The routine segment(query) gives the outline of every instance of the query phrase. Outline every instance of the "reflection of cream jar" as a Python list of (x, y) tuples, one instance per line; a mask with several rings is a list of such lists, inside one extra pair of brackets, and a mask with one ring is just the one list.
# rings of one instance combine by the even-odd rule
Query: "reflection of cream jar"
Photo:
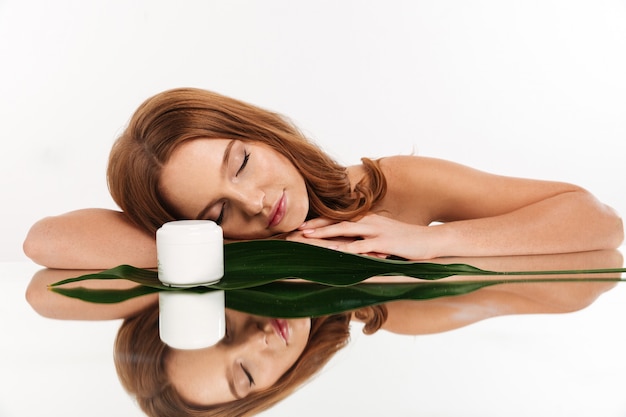
[(214, 284), (223, 277), (223, 231), (216, 223), (206, 220), (182, 220), (166, 223), (156, 232), (156, 237), (158, 264), (158, 273), (159, 279), (163, 284), (175, 287), (189, 287)]
[(170, 347), (177, 349), (200, 349), (213, 346), (223, 338), (225, 333), (225, 296), (224, 291), (212, 291), (201, 294), (182, 290), (171, 290), (159, 292), (159, 330), (161, 340)]

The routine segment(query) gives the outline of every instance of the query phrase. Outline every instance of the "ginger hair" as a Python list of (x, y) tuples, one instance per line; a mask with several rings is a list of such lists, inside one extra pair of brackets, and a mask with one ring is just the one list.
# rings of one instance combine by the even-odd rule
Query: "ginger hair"
[(148, 99), (137, 109), (126, 128), (114, 144), (110, 153), (107, 174), (108, 187), (113, 199), (136, 225), (153, 234), (165, 221), (182, 220), (167, 203), (159, 190), (159, 185), (162, 169), (178, 145), (186, 141), (197, 139), (229, 139), (260, 142), (272, 148), (287, 158), (303, 176), (307, 189), (310, 208), (308, 218), (322, 216), (337, 220), (348, 220), (367, 213), (375, 202), (382, 198), (386, 190), (385, 178), (376, 161), (365, 158), (361, 159), (367, 175), (352, 191), (345, 167), (336, 162), (301, 133), (294, 125), (281, 115), (210, 91), (190, 88), (180, 88), (162, 92)]

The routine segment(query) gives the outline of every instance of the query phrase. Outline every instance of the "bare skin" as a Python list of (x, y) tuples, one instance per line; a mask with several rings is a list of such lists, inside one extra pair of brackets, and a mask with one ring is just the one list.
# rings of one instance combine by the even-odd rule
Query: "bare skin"
[[(388, 317), (382, 328), (393, 333), (411, 335), (434, 334), (461, 328), (486, 319), (510, 315), (531, 314), (557, 314), (578, 311), (587, 307), (603, 294), (615, 287), (616, 282), (604, 281), (605, 278), (616, 279), (620, 277), (620, 273), (566, 275), (570, 278), (580, 279), (582, 282), (520, 282), (491, 286), (463, 295), (416, 301), (405, 300), (387, 303)], [(530, 271), (623, 268), (623, 255), (618, 250), (605, 250), (565, 254), (467, 258), (448, 258), (438, 261), (442, 263), (466, 263), (486, 270), (501, 271)], [(497, 280), (503, 278), (498, 276), (472, 277), (454, 276), (441, 281)], [(554, 275), (532, 275), (530, 276), (508, 276), (513, 281), (531, 279), (536, 280), (544, 278), (553, 279), (558, 277)], [(374, 277), (368, 282), (388, 282), (390, 277)], [(411, 282), (409, 277), (391, 277), (394, 282)]]
[[(621, 220), (614, 210), (598, 201), (590, 193), (579, 187), (564, 183), (505, 177), (485, 173), (447, 161), (425, 158), (397, 156), (383, 159), (381, 165), (389, 186), (387, 193), (371, 214), (355, 221), (338, 223), (325, 219), (316, 219), (306, 222), (289, 239), (322, 245), (343, 251), (356, 253), (391, 254), (414, 260), (450, 256), (488, 256), (575, 252), (589, 250), (617, 248), (623, 240), (623, 228)], [(338, 237), (360, 238), (354, 242), (328, 244), (322, 240)], [(353, 181), (359, 180), (359, 168), (352, 167)], [(431, 226), (434, 221), (443, 224)]]
[[(486, 173), (447, 161), (416, 156), (394, 156), (382, 160), (381, 166), (388, 182), (388, 192), (375, 207), (372, 214), (350, 222), (335, 223), (326, 219), (314, 219), (307, 222), (290, 219), (290, 224), (302, 224), (288, 237), (290, 239), (350, 252), (386, 255), (391, 254), (417, 260), (448, 256), (485, 256), (575, 252), (617, 248), (624, 241), (622, 220), (613, 209), (603, 204), (587, 191), (571, 184), (506, 177)], [(40, 220), (32, 227), (24, 243), (24, 252), (37, 263), (53, 268), (106, 268), (125, 263), (143, 267), (153, 267), (157, 264), (154, 238), (135, 227), (120, 212), (98, 209), (86, 209)], [(351, 181), (354, 185), (362, 176), (362, 166), (347, 168)], [(242, 208), (246, 198), (256, 197), (257, 193), (241, 194)], [(259, 175), (249, 177), (258, 180)]]
[(151, 268), (156, 267), (156, 243), (154, 237), (133, 225), (123, 212), (97, 208), (89, 208), (70, 212), (60, 215), (43, 218), (34, 224), (29, 231), (23, 245), (23, 250), (34, 262), (50, 268), (69, 269), (105, 269), (122, 264), (130, 264), (138, 267)]
[[(189, 401), (198, 404), (209, 405), (223, 403), (246, 397), (252, 393), (269, 389), (293, 365), (306, 347), (310, 330), (310, 318), (279, 320), (247, 314), (232, 310), (227, 310), (227, 333), (224, 339), (214, 346), (208, 348), (195, 350), (172, 350), (167, 362), (168, 375), (180, 394)], [(289, 329), (284, 337), (276, 329), (276, 322), (282, 323)]]

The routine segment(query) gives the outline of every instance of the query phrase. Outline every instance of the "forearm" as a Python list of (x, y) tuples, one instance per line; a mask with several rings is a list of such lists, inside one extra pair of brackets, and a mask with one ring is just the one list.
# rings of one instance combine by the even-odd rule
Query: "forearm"
[(563, 193), (499, 216), (477, 219), (452, 222), (431, 227), (433, 247), (431, 248), (433, 257), (450, 256), (490, 256), (577, 252), (581, 251), (618, 248), (623, 240), (623, 223), (614, 210), (598, 201), (590, 194), (582, 190)]
[(156, 247), (154, 238), (131, 224), (122, 213), (110, 210), (98, 209), (84, 209), (57, 216), (44, 218), (32, 226), (24, 242), (24, 253), (36, 263), (52, 268), (77, 269), (104, 269), (124, 264), (147, 268), (156, 267)]

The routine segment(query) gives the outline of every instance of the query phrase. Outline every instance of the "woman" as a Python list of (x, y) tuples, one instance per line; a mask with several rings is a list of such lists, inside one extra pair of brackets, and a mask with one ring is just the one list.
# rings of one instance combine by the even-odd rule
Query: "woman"
[(344, 167), (333, 161), (280, 115), (211, 92), (195, 89), (175, 89), (158, 94), (141, 104), (112, 150), (107, 173), (111, 195), (124, 212), (89, 209), (43, 219), (32, 227), (24, 243), (24, 252), (36, 262), (50, 267), (101, 268), (127, 263), (142, 267), (156, 266), (154, 231), (166, 221), (188, 218), (212, 219), (222, 225), (226, 239), (255, 239), (276, 236), (350, 252), (383, 256), (392, 255), (414, 260), (448, 256), (481, 256), (559, 253), (617, 248), (624, 238), (620, 216), (585, 190), (572, 184), (496, 176), (446, 161), (414, 156), (394, 156), (373, 161), (364, 157), (360, 166)]

